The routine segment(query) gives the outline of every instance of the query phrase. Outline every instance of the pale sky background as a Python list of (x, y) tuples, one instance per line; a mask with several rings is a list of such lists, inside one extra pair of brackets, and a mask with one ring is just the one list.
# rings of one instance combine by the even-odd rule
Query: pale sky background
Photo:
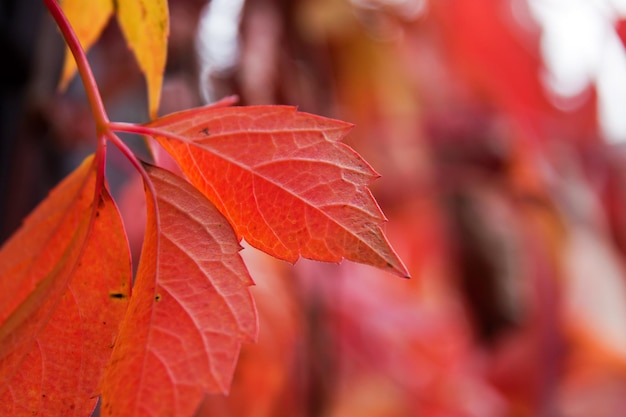
[(626, 16), (626, 0), (529, 0), (531, 8), (536, 18), (543, 27), (542, 48), (548, 71), (544, 79), (548, 88), (566, 96), (578, 93), (590, 82), (595, 82), (598, 90), (600, 124), (607, 140), (613, 143), (626, 141), (626, 52), (614, 29), (615, 22), (622, 16)]

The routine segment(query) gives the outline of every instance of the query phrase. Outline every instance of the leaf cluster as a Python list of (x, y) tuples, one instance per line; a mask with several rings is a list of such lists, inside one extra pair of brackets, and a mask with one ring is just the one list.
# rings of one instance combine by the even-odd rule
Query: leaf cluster
[[(339, 142), (352, 127), (347, 123), (305, 113), (283, 106), (230, 107), (232, 100), (156, 118), (167, 44), (168, 18), (166, 1), (65, 1), (44, 0), (67, 42), (74, 59), (66, 61), (62, 83), (66, 83), (77, 67), (83, 81), (96, 123), (97, 149), (49, 194), (0, 250), (0, 415), (89, 415), (100, 395), (102, 414), (114, 416), (164, 415), (191, 416), (206, 392), (228, 393), (241, 343), (257, 339), (257, 313), (248, 287), (253, 282), (239, 254), (242, 240), (272, 256), (292, 262), (301, 257), (336, 263), (344, 259), (372, 265), (406, 277), (408, 273), (381, 230), (384, 216), (366, 186), (378, 175), (354, 150)], [(109, 122), (85, 54), (112, 15), (116, 15), (128, 43), (147, 79), (151, 122), (143, 124)], [(105, 169), (108, 143), (118, 147), (143, 177), (148, 222), (140, 259), (134, 277), (123, 220), (107, 184)], [(176, 174), (159, 166), (159, 161), (140, 161), (116, 133), (121, 132), (147, 136), (172, 157), (180, 169)]]

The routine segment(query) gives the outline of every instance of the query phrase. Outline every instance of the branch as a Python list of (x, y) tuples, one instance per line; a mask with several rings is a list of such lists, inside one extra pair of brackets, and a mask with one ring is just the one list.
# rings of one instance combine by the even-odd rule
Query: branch
[(109, 120), (105, 109), (94, 77), (86, 56), (74, 31), (59, 5), (55, 0), (42, 0), (55, 20), (67, 44), (73, 55), (88, 98), (96, 126), (98, 136), (108, 130), (108, 126)]

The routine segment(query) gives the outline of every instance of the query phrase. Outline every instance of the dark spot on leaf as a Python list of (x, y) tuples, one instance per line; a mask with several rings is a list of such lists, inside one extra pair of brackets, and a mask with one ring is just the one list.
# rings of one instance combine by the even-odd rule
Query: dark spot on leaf
[(157, 302), (161, 301), (161, 297), (162, 298), (160, 294), (157, 294), (155, 297), (155, 302)]
[(126, 298), (126, 295), (122, 293), (110, 293), (109, 296), (111, 298), (117, 299), (121, 299)]
[(205, 136), (209, 136), (210, 134), (210, 132), (208, 128), (206, 127), (202, 129), (198, 132), (204, 135)]
[(97, 219), (100, 215), (100, 212), (98, 211), (97, 210), (95, 215)]
[(103, 321), (102, 324), (105, 325), (108, 323), (105, 321)]
[(387, 267), (392, 268), (393, 268), (393, 265), (391, 263), (387, 262)]
[(47, 396), (44, 394), (42, 394), (42, 398), (45, 398)]
[(104, 198), (102, 194), (100, 194), (98, 198), (98, 208), (102, 209), (104, 207), (105, 203)]

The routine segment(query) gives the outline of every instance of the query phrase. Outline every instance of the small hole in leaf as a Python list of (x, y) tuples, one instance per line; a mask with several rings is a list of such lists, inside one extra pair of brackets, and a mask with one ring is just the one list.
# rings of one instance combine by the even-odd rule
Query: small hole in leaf
[(155, 297), (155, 302), (157, 302), (161, 301), (161, 297), (162, 298), (160, 294), (157, 294)]

